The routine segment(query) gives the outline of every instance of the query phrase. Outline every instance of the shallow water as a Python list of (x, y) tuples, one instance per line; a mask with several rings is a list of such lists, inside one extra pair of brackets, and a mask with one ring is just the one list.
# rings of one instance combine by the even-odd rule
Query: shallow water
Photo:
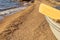
[(20, 11), (25, 9), (27, 7), (18, 7), (20, 8), (16, 8), (8, 10), (7, 10), (0, 12), (0, 21), (4, 19), (5, 16), (9, 16), (16, 13), (16, 12), (20, 12)]
[[(0, 20), (4, 19), (6, 17), (4, 16), (9, 16), (17, 12), (26, 8), (26, 6), (21, 6), (21, 3), (19, 2), (13, 2), (10, 0), (0, 0)], [(13, 7), (17, 7), (13, 9), (8, 9)], [(6, 11), (6, 9), (7, 9), (7, 10)]]
[(2, 10), (14, 7), (18, 7), (19, 6), (19, 2), (14, 2), (10, 0), (0, 0), (0, 10)]
[[(0, 0), (0, 13), (1, 15), (1, 11), (6, 9), (14, 7), (18, 7), (19, 5), (19, 3), (17, 2), (13, 2), (10, 0)], [(0, 20), (2, 20), (4, 17), (5, 16), (0, 16)]]
[(2, 16), (0, 16), (0, 20), (1, 20), (5, 17)]

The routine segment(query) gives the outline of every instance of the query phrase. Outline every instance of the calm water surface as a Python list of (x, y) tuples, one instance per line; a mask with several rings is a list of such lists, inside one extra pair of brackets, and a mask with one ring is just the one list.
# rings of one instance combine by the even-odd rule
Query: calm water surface
[(18, 2), (14, 2), (10, 0), (0, 0), (0, 11), (6, 9), (14, 7), (18, 7), (19, 5), (19, 3)]
[[(19, 4), (19, 2), (13, 2), (10, 0), (0, 0), (0, 12), (4, 10), (9, 8), (21, 6)], [(4, 17), (5, 16), (0, 16), (0, 20), (2, 20)]]

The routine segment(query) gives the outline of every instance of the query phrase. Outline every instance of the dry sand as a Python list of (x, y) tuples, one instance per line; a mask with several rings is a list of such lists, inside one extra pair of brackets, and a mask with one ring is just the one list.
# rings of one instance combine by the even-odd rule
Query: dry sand
[[(57, 40), (56, 37), (53, 34), (46, 20), (45, 20), (44, 15), (41, 14), (38, 12), (38, 8), (40, 3), (39, 1), (36, 1), (33, 11), (30, 12), (31, 12), (21, 17), (21, 18), (18, 17), (17, 20), (16, 20), (11, 23), (11, 25), (8, 25), (8, 27), (6, 26), (7, 28), (5, 29), (5, 31), (2, 32), (0, 32), (0, 40)], [(3, 23), (4, 21), (2, 22), (2, 24), (0, 23), (0, 27), (3, 28)], [(8, 22), (11, 21), (8, 19), (6, 21), (8, 21)], [(14, 16), (12, 16), (11, 18), (14, 18)], [(29, 10), (28, 10), (29, 11)], [(16, 15), (17, 16), (17, 15)], [(19, 16), (19, 15), (18, 15)], [(0, 29), (1, 30), (1, 29)], [(4, 29), (3, 30), (4, 30)]]

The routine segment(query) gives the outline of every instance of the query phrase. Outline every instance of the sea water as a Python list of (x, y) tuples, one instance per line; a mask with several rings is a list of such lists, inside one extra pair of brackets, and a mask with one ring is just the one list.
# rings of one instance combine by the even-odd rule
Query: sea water
[(20, 2), (14, 2), (11, 0), (0, 0), (0, 11), (7, 9), (14, 7), (16, 7), (20, 6), (19, 3)]
[[(1, 15), (1, 12), (5, 11), (7, 8), (7, 10), (13, 7), (17, 7), (18, 9), (19, 5), (20, 7), (19, 2), (14, 2), (11, 0), (0, 0), (0, 13)], [(0, 15), (0, 20), (1, 20), (5, 17)], [(8, 10), (8, 12), (9, 12), (9, 11)], [(3, 13), (2, 12), (2, 14), (3, 14)]]

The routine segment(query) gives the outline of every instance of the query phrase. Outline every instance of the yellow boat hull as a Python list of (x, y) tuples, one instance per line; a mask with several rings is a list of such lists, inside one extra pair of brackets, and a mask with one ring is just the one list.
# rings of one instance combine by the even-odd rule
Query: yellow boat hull
[(48, 16), (53, 19), (58, 20), (59, 19), (60, 21), (60, 10), (57, 9), (50, 6), (43, 3), (41, 3), (39, 8), (39, 12), (47, 16)]

